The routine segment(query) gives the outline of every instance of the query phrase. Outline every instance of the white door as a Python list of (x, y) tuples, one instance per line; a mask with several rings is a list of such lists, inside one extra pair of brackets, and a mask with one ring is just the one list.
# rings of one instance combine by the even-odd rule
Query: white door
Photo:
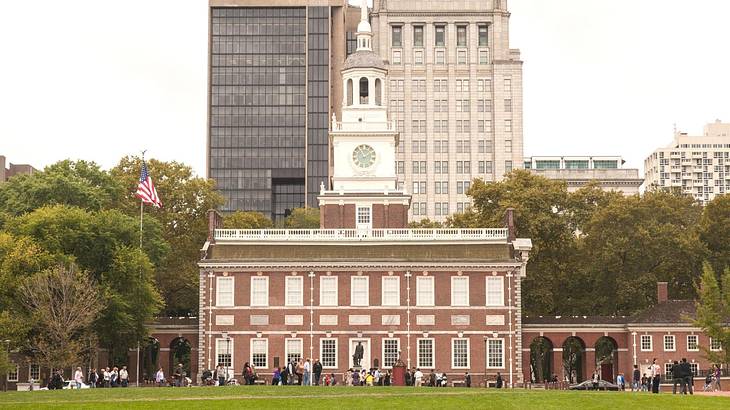
[(363, 357), (360, 363), (360, 367), (364, 369), (370, 369), (371, 365), (370, 360), (370, 339), (365, 339), (360, 338), (356, 339), (350, 339), (349, 360), (349, 367), (354, 367), (353, 356), (358, 343), (361, 343), (363, 347)]
[(369, 206), (358, 206), (356, 214), (356, 225), (359, 237), (368, 236), (372, 227), (372, 208)]

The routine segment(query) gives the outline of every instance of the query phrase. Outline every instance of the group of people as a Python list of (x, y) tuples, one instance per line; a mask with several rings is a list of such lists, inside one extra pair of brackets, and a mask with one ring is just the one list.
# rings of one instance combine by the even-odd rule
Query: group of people
[[(128, 387), (129, 381), (129, 375), (126, 365), (121, 368), (115, 367), (100, 368), (98, 372), (96, 368), (90, 368), (86, 378), (81, 367), (77, 367), (73, 373), (71, 388), (81, 389), (85, 384), (92, 388), (97, 388)], [(63, 371), (59, 369), (54, 372), (50, 379), (47, 387), (51, 390), (56, 389), (62, 389), (66, 381), (63, 376)]]
[[(665, 381), (671, 381), (673, 386), (672, 391), (673, 394), (688, 394), (692, 395), (694, 392), (694, 373), (686, 358), (682, 358), (682, 361), (674, 361), (665, 376)], [(634, 365), (631, 390), (635, 392), (642, 391), (646, 392), (659, 393), (659, 385), (661, 381), (661, 367), (656, 363), (657, 359), (654, 359), (649, 369), (649, 373), (641, 373), (637, 365)], [(717, 391), (721, 389), (720, 384), (721, 371), (719, 366), (713, 366), (708, 372), (705, 381), (704, 391)]]
[(377, 368), (373, 368), (368, 370), (364, 369), (361, 370), (350, 368), (343, 375), (343, 384), (346, 386), (390, 386), (392, 381), (392, 374), (390, 370), (388, 370), (384, 373)]

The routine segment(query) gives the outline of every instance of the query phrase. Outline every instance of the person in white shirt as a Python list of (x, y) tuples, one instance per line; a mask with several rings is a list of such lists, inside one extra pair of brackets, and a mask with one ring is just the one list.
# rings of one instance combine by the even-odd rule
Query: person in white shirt
[(106, 388), (110, 387), (111, 375), (110, 369), (111, 368), (107, 367), (103, 370), (104, 387), (106, 387)]
[(164, 368), (160, 367), (156, 374), (155, 379), (155, 380), (158, 385), (158, 386), (163, 387), (165, 382), (165, 378), (163, 369)]
[(659, 393), (659, 387), (661, 375), (661, 368), (656, 362), (657, 358), (654, 358), (652, 364), (650, 368), (652, 379), (652, 393), (657, 394)]
[(119, 378), (121, 382), (121, 386), (124, 387), (128, 387), (128, 376), (129, 378), (127, 367), (123, 366), (121, 370), (119, 372)]
[(311, 372), (312, 368), (311, 367), (310, 358), (307, 358), (306, 363), (305, 361), (304, 366), (303, 385), (307, 386), (311, 384)]
[(81, 389), (81, 387), (83, 383), (83, 374), (81, 368), (82, 367), (77, 367), (77, 368), (74, 374), (74, 380), (76, 384), (77, 389)]
[(417, 368), (415, 373), (414, 375), (415, 383), (415, 387), (421, 387), (422, 385), (423, 373)]

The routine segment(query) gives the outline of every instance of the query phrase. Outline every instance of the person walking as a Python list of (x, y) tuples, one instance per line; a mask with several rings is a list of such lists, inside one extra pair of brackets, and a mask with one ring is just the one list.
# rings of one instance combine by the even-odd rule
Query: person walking
[(422, 385), (423, 373), (419, 370), (421, 369), (417, 368), (414, 374), (414, 378), (415, 382), (414, 386), (417, 387), (421, 387)]
[(104, 382), (103, 386), (106, 388), (112, 387), (111, 386), (111, 375), (110, 368), (108, 367), (106, 367), (103, 372), (103, 378)]
[(721, 370), (719, 365), (715, 365), (714, 378), (714, 391), (721, 391), (720, 379), (721, 375)]
[(661, 377), (661, 368), (656, 362), (657, 358), (654, 358), (652, 362), (651, 369), (651, 390), (653, 394), (659, 394), (659, 388)]
[(84, 377), (82, 372), (81, 367), (77, 367), (75, 372), (74, 375), (74, 379), (77, 389), (81, 389), (83, 382)]
[(304, 359), (300, 358), (296, 366), (297, 384), (299, 385), (303, 385), (304, 365)]
[[(680, 395), (684, 387), (683, 383), (684, 384), (679, 363), (675, 360), (672, 364), (671, 368), (672, 382), (673, 386), (672, 390), (672, 394), (677, 394), (677, 386), (680, 385)], [(669, 376), (667, 373), (667, 377)]]
[(304, 367), (303, 371), (304, 379), (303, 385), (307, 386), (311, 386), (312, 382), (312, 370), (311, 359), (309, 358), (308, 357), (304, 363)]
[(184, 376), (183, 365), (181, 362), (174, 371), (175, 387), (183, 387), (183, 378)]
[(638, 370), (638, 365), (634, 365), (633, 367), (632, 384), (632, 391), (635, 392), (639, 391), (639, 385), (641, 381), (641, 373), (639, 369)]
[(468, 371), (465, 374), (464, 381), (465, 387), (470, 388), (471, 386), (471, 376)]
[(271, 384), (277, 386), (282, 384), (281, 381), (281, 368), (279, 367), (277, 367), (274, 372), (272, 377), (272, 381)]
[(296, 372), (296, 364), (294, 359), (292, 359), (287, 365), (287, 376), (288, 380), (287, 383), (289, 385), (293, 385), (294, 383), (295, 376)]
[(682, 382), (682, 394), (686, 394), (689, 392), (690, 395), (693, 395), (693, 383), (694, 385), (693, 378), (694, 374), (693, 373), (691, 367), (686, 358), (682, 358), (682, 362), (680, 363), (681, 375), (683, 379)]
[(320, 382), (321, 376), (323, 369), (321, 362), (317, 359), (315, 359), (313, 367), (314, 381), (314, 385), (319, 386)]
[(129, 376), (127, 368), (127, 366), (123, 366), (121, 370), (119, 372), (119, 379), (122, 387), (128, 387), (128, 380)]
[(155, 377), (155, 381), (159, 387), (163, 387), (165, 383), (165, 379), (164, 372), (162, 367), (160, 367), (156, 373)]

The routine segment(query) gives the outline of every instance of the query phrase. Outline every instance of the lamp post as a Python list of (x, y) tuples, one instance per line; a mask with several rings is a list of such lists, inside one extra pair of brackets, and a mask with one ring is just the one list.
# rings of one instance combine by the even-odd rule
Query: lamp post
[(411, 334), (410, 336), (411, 331), (410, 304), (410, 279), (412, 275), (410, 271), (406, 271), (405, 276), (407, 280), (407, 369), (411, 369), (411, 362), (410, 347), (411, 343), (410, 340)]
[[(310, 338), (310, 342), (309, 351), (310, 349), (309, 357), (313, 359), (313, 316), (314, 312), (313, 308), (314, 296), (314, 288), (313, 281), (316, 275), (313, 271), (310, 271), (308, 275), (310, 279), (310, 322), (309, 320), (310, 329), (309, 334)], [(311, 375), (310, 377), (310, 384), (311, 382)], [(313, 360), (312, 363), (313, 365)]]
[(230, 376), (229, 373), (229, 364), (232, 360), (232, 358), (230, 352), (230, 339), (228, 335), (228, 332), (225, 331), (221, 333), (223, 337), (226, 342), (226, 356), (227, 358), (225, 368), (226, 380), (225, 378), (225, 383), (226, 385), (228, 381)]
[[(6, 339), (2, 342), (5, 344), (7, 359), (9, 362), (10, 358), (9, 356), (10, 354), (10, 343), (11, 341)], [(8, 377), (7, 372), (5, 372), (4, 377), (4, 384), (3, 391), (7, 391)]]

